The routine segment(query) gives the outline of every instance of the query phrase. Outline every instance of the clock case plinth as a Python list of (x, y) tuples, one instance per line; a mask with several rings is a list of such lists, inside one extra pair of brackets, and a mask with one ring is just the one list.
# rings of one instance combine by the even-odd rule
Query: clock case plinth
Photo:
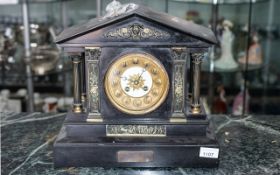
[[(94, 19), (83, 25), (67, 29), (60, 34), (56, 41), (73, 60), (74, 98), (73, 112), (68, 113), (61, 130), (54, 144), (54, 167), (63, 167), (78, 166), (89, 167), (94, 166), (111, 167), (218, 167), (219, 158), (207, 158), (199, 157), (200, 147), (219, 148), (218, 144), (212, 132), (202, 104), (199, 101), (199, 87), (197, 83), (199, 79), (199, 66), (203, 55), (216, 40), (211, 30), (169, 15), (153, 11), (148, 8), (140, 6), (129, 12), (114, 17)], [(170, 88), (166, 100), (155, 110), (147, 114), (135, 116), (122, 113), (111, 104), (104, 90), (104, 77), (108, 68), (113, 61), (128, 53), (145, 53), (150, 54), (159, 60), (167, 71), (170, 81)], [(138, 135), (115, 135), (111, 136), (107, 128), (113, 126), (136, 127), (140, 126), (164, 129), (164, 133), (143, 135), (143, 131)], [(198, 108), (198, 113), (194, 113), (194, 108)], [(189, 98), (191, 92), (193, 97)]]
[[(132, 121), (127, 122), (115, 120), (106, 120), (99, 123), (90, 124), (87, 122), (88, 114), (81, 114), (78, 116), (70, 112), (67, 116), (63, 126), (54, 145), (54, 159), (55, 167), (70, 167), (74, 166), (89, 167), (93, 166), (108, 167), (209, 167), (218, 167), (219, 159), (203, 158), (199, 157), (200, 149), (201, 147), (218, 148), (218, 144), (215, 139), (207, 120), (192, 120), (184, 124), (180, 123), (171, 123), (168, 121), (163, 120), (145, 121), (137, 121), (137, 124), (152, 125), (165, 125), (167, 130), (167, 137), (110, 137), (106, 136), (106, 125), (115, 124), (113, 125), (134, 124), (136, 123)], [(119, 162), (117, 153), (122, 151), (130, 151), (134, 152), (145, 151), (152, 151), (152, 160), (148, 161), (139, 160), (134, 160), (130, 162)]]

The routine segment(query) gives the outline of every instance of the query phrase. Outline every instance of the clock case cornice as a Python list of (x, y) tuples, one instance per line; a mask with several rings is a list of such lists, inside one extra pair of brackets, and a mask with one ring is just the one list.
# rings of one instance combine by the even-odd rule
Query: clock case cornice
[[(123, 46), (127, 47), (131, 46), (144, 47), (158, 46), (163, 47), (172, 47), (176, 46), (178, 47), (182, 46), (190, 48), (207, 48), (216, 43), (217, 41), (215, 35), (210, 29), (184, 20), (164, 13), (155, 12), (149, 8), (140, 5), (138, 8), (130, 12), (114, 17), (106, 19), (98, 18), (93, 19), (86, 23), (69, 28), (63, 31), (56, 39), (56, 43), (62, 47), (66, 53), (75, 51), (83, 52), (85, 47), (112, 47), (116, 46), (118, 47)], [(136, 37), (142, 33), (147, 34), (143, 37)], [(136, 36), (134, 37), (125, 32), (129, 32)], [(115, 36), (109, 35), (111, 34), (116, 34)]]

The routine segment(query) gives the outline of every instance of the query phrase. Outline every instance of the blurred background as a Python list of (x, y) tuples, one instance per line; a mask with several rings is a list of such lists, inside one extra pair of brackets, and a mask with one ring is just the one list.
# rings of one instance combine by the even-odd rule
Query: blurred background
[[(209, 49), (209, 53), (204, 58), (201, 86), (203, 102), (207, 107), (207, 112), (214, 114), (232, 114), (236, 115), (249, 114), (280, 114), (280, 55), (279, 51), (280, 45), (279, 33), (280, 29), (280, 0), (119, 0), (122, 4), (131, 2), (147, 6), (155, 10), (164, 12), (210, 28), (214, 31), (220, 43)], [(65, 28), (85, 22), (92, 18), (104, 15), (106, 6), (112, 0), (0, 0), (0, 112), (7, 112), (66, 112), (72, 104), (72, 67), (70, 59), (54, 44), (55, 37)]]

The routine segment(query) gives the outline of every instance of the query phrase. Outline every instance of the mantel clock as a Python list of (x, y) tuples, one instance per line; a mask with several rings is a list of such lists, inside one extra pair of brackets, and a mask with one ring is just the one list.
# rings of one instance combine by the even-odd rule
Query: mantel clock
[(209, 127), (209, 122), (203, 106), (200, 102), (200, 66), (205, 54), (210, 46), (217, 42), (213, 32), (209, 29), (167, 14), (154, 11), (146, 7), (133, 4), (120, 5), (114, 1), (107, 8), (107, 15), (93, 19), (84, 24), (66, 29), (57, 37), (56, 42), (69, 56), (72, 60), (73, 66), (73, 78), (74, 100), (72, 109), (67, 115), (59, 135), (54, 145), (54, 162), (56, 167), (79, 166), (127, 167), (218, 167), (218, 154), (219, 148), (214, 136)]

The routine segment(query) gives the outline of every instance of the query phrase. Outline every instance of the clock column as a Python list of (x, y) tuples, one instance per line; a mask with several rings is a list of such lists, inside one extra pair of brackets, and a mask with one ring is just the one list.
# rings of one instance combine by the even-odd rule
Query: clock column
[(85, 54), (83, 51), (82, 55), (81, 64), (80, 68), (81, 66), (81, 87), (82, 85), (81, 90), (81, 100), (83, 108), (83, 109), (86, 113), (86, 102), (87, 98), (86, 91), (86, 83), (85, 76), (86, 78), (85, 65)]
[(189, 81), (188, 91), (188, 95), (187, 99), (191, 102), (192, 96), (192, 92), (193, 86), (192, 88), (193, 82), (193, 66), (192, 59), (189, 59), (189, 77), (188, 75)]
[(191, 53), (191, 59), (192, 65), (191, 63), (192, 69), (192, 73), (191, 71), (192, 79), (192, 93), (191, 108), (191, 112), (194, 114), (198, 114), (201, 112), (200, 95), (200, 75), (202, 59), (204, 54), (202, 53)]
[(85, 79), (87, 80), (86, 85), (86, 90), (87, 98), (86, 102), (87, 106), (86, 106), (88, 114), (87, 122), (102, 122), (103, 120), (100, 113), (100, 99), (98, 81), (99, 83), (99, 61), (101, 53), (101, 48), (97, 47), (85, 47), (85, 52), (84, 56), (85, 62), (85, 72), (86, 70)]
[(74, 113), (80, 113), (84, 110), (82, 109), (81, 92), (81, 56), (79, 55), (72, 55), (71, 58), (72, 58), (73, 72), (73, 76), (74, 92), (73, 94), (74, 98), (73, 105), (73, 109), (72, 109)]

